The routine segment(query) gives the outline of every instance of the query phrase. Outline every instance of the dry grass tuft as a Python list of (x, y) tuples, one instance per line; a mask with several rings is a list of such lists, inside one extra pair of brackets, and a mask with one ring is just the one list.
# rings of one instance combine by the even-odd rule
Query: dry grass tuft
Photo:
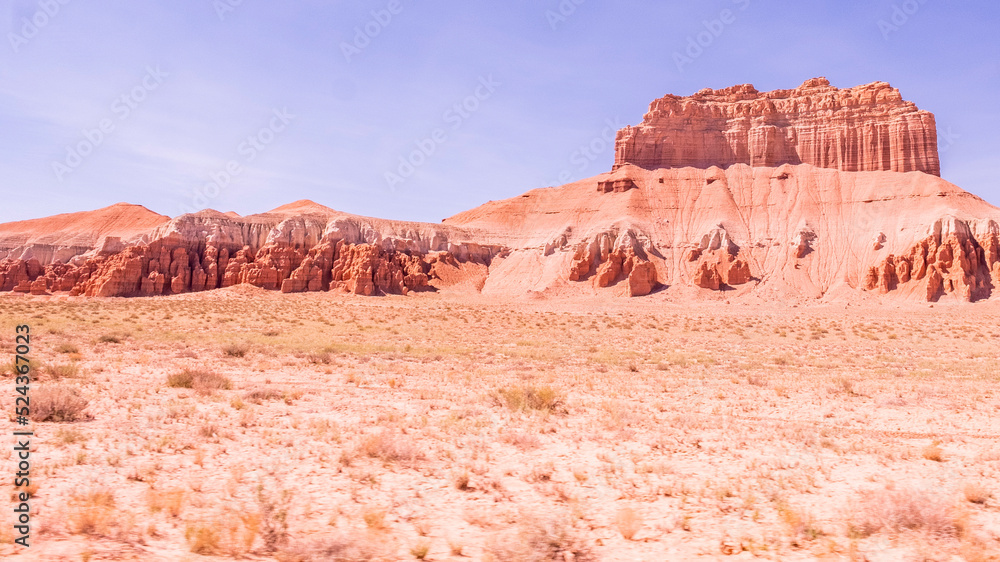
[(32, 392), (31, 399), (31, 420), (38, 422), (74, 422), (89, 419), (83, 412), (90, 402), (81, 396), (77, 387), (62, 385), (42, 386)]
[(80, 353), (78, 346), (70, 343), (63, 343), (58, 345), (55, 349), (56, 353), (71, 354), (75, 354)]
[(643, 525), (641, 515), (634, 509), (630, 507), (625, 507), (618, 512), (615, 521), (616, 526), (623, 538), (630, 541), (633, 540)]
[(249, 346), (245, 344), (239, 344), (234, 343), (225, 345), (222, 349), (224, 355), (231, 357), (242, 358), (246, 356), (249, 351)]
[(167, 386), (173, 388), (184, 388), (193, 389), (201, 393), (209, 393), (219, 390), (230, 390), (232, 387), (231, 381), (226, 377), (210, 371), (185, 369), (182, 372), (169, 375), (167, 381)]
[(937, 441), (935, 441), (929, 445), (922, 451), (922, 458), (936, 462), (944, 462), (945, 458), (942, 449)]
[(151, 489), (147, 493), (147, 500), (150, 511), (154, 512), (164, 511), (174, 518), (179, 517), (183, 509), (185, 494), (184, 490), (179, 489), (167, 491), (159, 491)]
[(69, 502), (70, 512), (68, 522), (72, 533), (90, 535), (109, 536), (114, 525), (113, 518), (115, 511), (115, 500), (113, 492), (109, 489), (100, 488), (74, 495)]
[(187, 525), (185, 532), (185, 539), (189, 542), (190, 552), (201, 555), (212, 555), (220, 552), (221, 534), (215, 525), (211, 524), (196, 524)]
[(514, 386), (498, 390), (494, 394), (495, 401), (500, 405), (504, 405), (513, 411), (524, 411), (531, 410), (547, 412), (554, 412), (564, 404), (564, 400), (558, 391), (550, 387), (518, 386)]
[(57, 380), (63, 378), (75, 378), (79, 376), (79, 367), (74, 364), (64, 364), (62, 365), (52, 365), (47, 367), (46, 371), (53, 379)]
[(780, 501), (777, 507), (778, 512), (781, 519), (788, 529), (791, 535), (791, 541), (794, 546), (804, 546), (804, 542), (815, 540), (825, 534), (814, 523), (811, 515), (804, 511), (792, 507)]
[(422, 541), (410, 549), (410, 553), (416, 558), (420, 560), (426, 559), (430, 551), (430, 543), (427, 541)]
[(968, 502), (978, 504), (985, 504), (992, 496), (991, 492), (983, 485), (977, 482), (969, 482), (964, 485), (963, 490), (963, 495)]
[(358, 449), (358, 453), (371, 458), (377, 458), (385, 462), (412, 462), (422, 458), (419, 450), (410, 440), (388, 431), (384, 431), (369, 436), (363, 440)]
[(332, 355), (328, 352), (324, 351), (322, 352), (312, 353), (308, 354), (306, 358), (312, 364), (330, 364), (332, 361)]
[(387, 530), (386, 515), (385, 509), (370, 508), (365, 510), (362, 516), (365, 523), (368, 528), (377, 531), (382, 531)]
[(285, 397), (285, 392), (279, 389), (271, 387), (259, 387), (247, 392), (244, 396), (246, 400), (256, 404), (260, 404), (264, 401), (273, 400), (283, 400)]

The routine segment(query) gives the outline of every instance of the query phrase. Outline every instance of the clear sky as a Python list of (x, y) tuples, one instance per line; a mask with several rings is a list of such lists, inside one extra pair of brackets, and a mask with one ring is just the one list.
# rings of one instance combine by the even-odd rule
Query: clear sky
[[(842, 1), (710, 0), (692, 2), (569, 0), (478, 2), (391, 0), (330, 1), (312, 0), (6, 0), (0, 6), (0, 221), (19, 220), (131, 201), (172, 217), (203, 206), (247, 215), (305, 198), (354, 214), (433, 222), (485, 202), (608, 171), (613, 161), (613, 129), (640, 121), (653, 98), (751, 82), (760, 90), (795, 87), (810, 77), (825, 76), (838, 88), (886, 80), (919, 106), (937, 114), (944, 178), (999, 205), (1000, 111), (995, 94), (1000, 90), (1000, 3), (991, 1), (897, 0)], [(699, 36), (704, 46), (685, 52)]]

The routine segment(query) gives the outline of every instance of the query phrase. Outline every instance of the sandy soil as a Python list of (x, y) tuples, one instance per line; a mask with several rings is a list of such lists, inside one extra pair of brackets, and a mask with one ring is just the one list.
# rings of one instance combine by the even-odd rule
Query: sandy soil
[[(32, 454), (33, 545), (28, 552), (14, 545), (10, 509), (5, 509), (0, 527), (0, 556), (7, 560), (577, 560), (996, 560), (1000, 547), (1000, 303), (797, 307), (708, 304), (683, 306), (650, 299), (482, 304), (467, 298), (436, 295), (372, 298), (327, 294), (286, 295), (238, 287), (206, 293), (147, 299), (78, 299), (0, 295), (1, 364), (14, 359), (14, 325), (29, 323), (37, 375), (32, 390), (32, 412), (77, 417), (77, 421), (36, 421)], [(13, 446), (0, 451), (3, 497), (13, 495)], [(7, 363), (0, 387), (0, 407), (13, 416), (15, 383)]]

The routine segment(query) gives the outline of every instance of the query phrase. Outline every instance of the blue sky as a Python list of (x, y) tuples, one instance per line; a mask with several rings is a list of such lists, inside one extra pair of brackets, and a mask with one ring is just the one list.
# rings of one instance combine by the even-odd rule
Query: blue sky
[[(396, 0), (267, 2), (263, 0), (41, 0), (7, 0), (0, 8), (0, 179), (0, 222), (92, 209), (126, 200), (172, 216), (203, 206), (247, 215), (305, 198), (354, 214), (433, 222), (482, 203), (608, 171), (613, 161), (612, 129), (640, 121), (650, 101), (667, 93), (687, 95), (703, 88), (752, 83), (759, 89), (793, 88), (810, 77), (825, 76), (838, 88), (886, 80), (921, 108), (936, 113), (941, 138), (943, 177), (999, 205), (1000, 185), (994, 170), (1000, 151), (1000, 110), (995, 97), (1000, 88), (1000, 5), (993, 1), (877, 0), (867, 2), (731, 0), (689, 2), (541, 0), (494, 3)], [(707, 25), (717, 32), (698, 55), (679, 68), (675, 58)]]

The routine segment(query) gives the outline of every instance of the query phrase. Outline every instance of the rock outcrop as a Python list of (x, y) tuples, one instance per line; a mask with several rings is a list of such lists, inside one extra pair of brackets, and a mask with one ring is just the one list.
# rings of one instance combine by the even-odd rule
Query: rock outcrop
[[(1000, 262), (994, 224), (1000, 224), (1000, 210), (940, 178), (925, 173), (845, 172), (802, 164), (770, 168), (736, 164), (726, 169), (693, 167), (647, 170), (628, 164), (615, 171), (559, 187), (534, 190), (509, 200), (495, 201), (445, 220), (445, 224), (476, 229), (486, 234), (485, 240), (510, 247), (511, 256), (492, 267), (483, 294), (518, 295), (528, 291), (557, 290), (565, 280), (569, 287), (619, 287), (629, 250), (654, 266), (657, 284), (673, 294), (684, 287), (726, 292), (727, 298), (751, 293), (765, 299), (844, 299), (865, 290), (917, 301), (948, 297), (967, 302), (1000, 297)], [(634, 187), (624, 191), (602, 191), (599, 186), (628, 179)], [(635, 244), (617, 241), (626, 231)]]
[(361, 295), (385, 295), (437, 290), (472, 291), (488, 297), (537, 297), (545, 295), (608, 295), (638, 297), (656, 293), (663, 298), (797, 300), (866, 298), (863, 293), (924, 301), (952, 300), (972, 302), (1000, 297), (1000, 210), (939, 177), (933, 116), (902, 100), (898, 92), (882, 82), (841, 91), (816, 78), (795, 89), (761, 93), (749, 86), (704, 91), (686, 98), (670, 96), (654, 101), (642, 125), (620, 131), (613, 171), (562, 186), (533, 190), (511, 199), (493, 201), (434, 224), (391, 221), (349, 215), (303, 200), (249, 217), (207, 210), (171, 219), (131, 205), (0, 225), (0, 290), (41, 296), (61, 294), (96, 297), (172, 295), (248, 284), (284, 293), (339, 291)]
[(928, 301), (935, 302), (948, 293), (956, 295), (962, 300), (970, 302), (990, 297), (993, 290), (1000, 288), (1000, 257), (998, 253), (1000, 229), (997, 222), (992, 220), (984, 221), (979, 225), (965, 221), (950, 218), (937, 221), (932, 225), (926, 237), (914, 244), (900, 255), (888, 255), (877, 264), (870, 267), (864, 281), (864, 289), (885, 294), (908, 285), (918, 285), (922, 290), (921, 295)]
[(902, 99), (899, 91), (883, 81), (848, 89), (833, 88), (825, 78), (815, 78), (794, 89), (759, 92), (750, 84), (716, 90), (707, 89), (687, 97), (669, 95), (653, 101), (641, 125), (625, 127), (617, 134), (615, 169), (631, 164), (647, 169), (718, 166), (724, 168), (737, 164), (766, 167), (803, 164), (846, 171), (917, 171), (940, 176), (935, 116)]
[[(466, 263), (487, 265), (502, 248), (475, 243), (460, 229), (425, 224), (384, 221), (343, 214), (310, 202), (300, 201), (261, 215), (245, 217), (208, 211), (181, 216), (145, 232), (124, 244), (117, 237), (118, 251), (109, 251), (105, 243), (98, 247), (82, 248), (66, 262), (56, 260), (46, 264), (35, 259), (0, 259), (0, 290), (46, 294), (50, 291), (96, 297), (165, 295), (208, 290), (244, 284), (287, 293), (314, 291), (339, 290), (361, 295), (396, 294), (435, 289), (434, 265), (443, 260), (460, 272)], [(106, 216), (103, 209), (92, 214)], [(455, 280), (454, 270), (448, 277)]]

